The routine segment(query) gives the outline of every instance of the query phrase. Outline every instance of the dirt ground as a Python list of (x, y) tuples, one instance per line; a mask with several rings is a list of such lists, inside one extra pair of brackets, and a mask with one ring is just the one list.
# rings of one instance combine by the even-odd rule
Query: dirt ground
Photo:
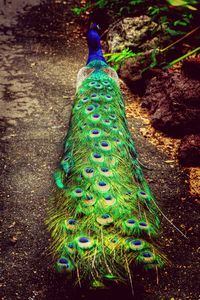
[(0, 162), (1, 170), (2, 228), (2, 253), (3, 263), (1, 278), (2, 300), (25, 300), (104, 299), (124, 298), (129, 299), (156, 299), (183, 300), (188, 299), (195, 300), (199, 299), (197, 250), (198, 237), (198, 215), (197, 204), (190, 196), (188, 192), (188, 179), (184, 173), (174, 161), (162, 151), (141, 134), (141, 130), (145, 125), (142, 119), (127, 115), (131, 132), (132, 132), (141, 161), (152, 170), (144, 169), (146, 177), (156, 197), (159, 206), (169, 219), (188, 236), (185, 238), (168, 223), (163, 216), (162, 220), (162, 230), (161, 241), (164, 251), (171, 262), (167, 267), (159, 271), (159, 284), (155, 272), (143, 272), (135, 275), (134, 282), (134, 298), (131, 294), (129, 287), (112, 287), (107, 290), (90, 290), (75, 288), (66, 279), (55, 273), (52, 264), (52, 259), (47, 249), (51, 240), (44, 224), (49, 196), (53, 188), (52, 173), (58, 163), (62, 150), (62, 144), (68, 125), (75, 87), (76, 74), (85, 63), (87, 52), (85, 39), (77, 34), (80, 30), (69, 9), (74, 6), (74, 1), (54, 1), (59, 3), (44, 2), (37, 0), (0, 1), (0, 98), (1, 158)]

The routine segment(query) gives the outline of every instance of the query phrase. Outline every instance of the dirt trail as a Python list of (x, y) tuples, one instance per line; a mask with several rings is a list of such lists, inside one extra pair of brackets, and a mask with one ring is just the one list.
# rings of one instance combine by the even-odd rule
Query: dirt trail
[[(67, 129), (75, 87), (75, 81), (77, 72), (84, 63), (86, 58), (86, 44), (83, 38), (79, 41), (75, 36), (78, 27), (72, 18), (70, 7), (74, 6), (74, 1), (69, 1), (65, 4), (46, 4), (41, 1), (10, 0), (1, 2), (0, 11), (0, 91), (1, 165), (2, 174), (1, 187), (1, 197), (3, 201), (3, 245), (2, 249), (4, 262), (2, 276), (3, 300), (59, 299), (98, 298), (108, 299), (116, 296), (119, 290), (101, 291), (83, 291), (75, 290), (62, 278), (53, 272), (51, 258), (48, 254), (49, 236), (44, 224), (45, 212), (53, 184), (51, 175), (57, 164), (62, 151), (62, 142)], [(172, 266), (160, 272), (160, 285), (156, 286), (155, 274), (144, 277), (136, 277), (135, 282), (135, 299), (198, 299), (197, 271), (195, 251), (196, 241), (194, 236), (197, 229), (195, 207), (188, 197), (185, 177), (176, 165), (164, 163), (167, 158), (138, 133), (142, 124), (140, 119), (129, 119), (130, 128), (135, 128), (133, 134), (141, 160), (152, 167), (153, 171), (144, 171), (157, 198), (161, 200), (161, 205), (169, 218), (174, 220), (176, 225), (189, 234), (189, 241), (183, 238), (163, 221), (163, 235), (162, 239), (166, 246), (166, 252), (174, 262)], [(127, 288), (120, 290), (126, 298), (130, 297), (130, 291)]]

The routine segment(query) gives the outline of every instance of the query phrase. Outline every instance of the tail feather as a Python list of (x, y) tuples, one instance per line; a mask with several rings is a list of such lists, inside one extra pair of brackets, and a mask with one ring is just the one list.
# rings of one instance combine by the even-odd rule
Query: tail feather
[(58, 187), (47, 222), (54, 242), (54, 250), (58, 258), (57, 265), (57, 270), (61, 272), (65, 271), (79, 274), (78, 282), (88, 278), (96, 284), (104, 278), (124, 280), (131, 277), (131, 265), (140, 264), (147, 268), (155, 268), (164, 266), (166, 259), (160, 252), (154, 240), (159, 232), (159, 222), (158, 209), (153, 196), (145, 179), (140, 165), (138, 161), (135, 146), (127, 126), (124, 107), (124, 101), (120, 90), (116, 82), (106, 73), (105, 68), (95, 68), (94, 60), (91, 65), (92, 73), (83, 81), (78, 90), (74, 101), (68, 134), (64, 144), (64, 156), (60, 164), (60, 169), (53, 174)]

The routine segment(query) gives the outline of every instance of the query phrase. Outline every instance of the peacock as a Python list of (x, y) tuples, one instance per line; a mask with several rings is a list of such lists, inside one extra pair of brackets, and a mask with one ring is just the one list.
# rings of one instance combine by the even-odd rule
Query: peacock
[(64, 140), (64, 148), (63, 155), (58, 168), (54, 173), (54, 177), (56, 185), (56, 192), (51, 201), (47, 222), (52, 238), (52, 249), (56, 259), (55, 267), (57, 271), (65, 274), (70, 278), (74, 278), (75, 284), (81, 284), (87, 281), (94, 287), (102, 287), (107, 280), (122, 282), (131, 281), (134, 266), (140, 265), (147, 269), (164, 267), (166, 260), (155, 240), (159, 233), (160, 224), (158, 207), (147, 182), (144, 177), (135, 146), (134, 141), (128, 128), (128, 124), (125, 113), (125, 105), (122, 93), (120, 89), (116, 71), (106, 63), (102, 50), (97, 27), (94, 23), (88, 31), (87, 38), (89, 52), (88, 59), (85, 67), (81, 68), (77, 76), (76, 92), (71, 113), (68, 132)]

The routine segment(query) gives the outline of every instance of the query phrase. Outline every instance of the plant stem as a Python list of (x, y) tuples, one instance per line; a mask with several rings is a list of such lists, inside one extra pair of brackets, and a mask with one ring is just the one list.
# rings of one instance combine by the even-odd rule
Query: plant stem
[(178, 43), (182, 40), (184, 39), (195, 32), (199, 29), (200, 29), (200, 26), (197, 27), (182, 37), (173, 43), (167, 46), (166, 48), (158, 50), (161, 52), (161, 53), (167, 50), (173, 46)]
[(168, 65), (163, 68), (164, 69), (166, 69), (172, 66), (178, 62), (184, 59), (197, 52), (200, 51), (200, 47), (198, 47), (193, 50), (178, 58), (169, 63)]

